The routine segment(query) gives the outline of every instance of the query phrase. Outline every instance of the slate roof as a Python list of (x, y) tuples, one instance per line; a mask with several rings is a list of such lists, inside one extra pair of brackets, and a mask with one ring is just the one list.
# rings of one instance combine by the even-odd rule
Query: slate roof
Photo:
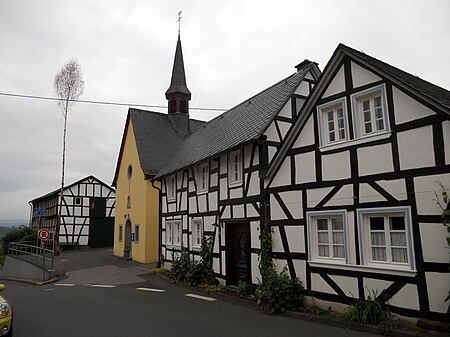
[(337, 49), (341, 49), (347, 53), (362, 59), (364, 61), (385, 73), (393, 77), (405, 85), (411, 88), (425, 96), (433, 100), (444, 107), (450, 110), (450, 91), (435, 85), (418, 77), (397, 68), (377, 59), (351, 48), (342, 44), (340, 44)]
[(187, 87), (186, 82), (184, 64), (181, 44), (180, 37), (178, 37), (172, 73), (171, 82), (169, 89), (165, 93), (167, 100), (171, 94), (180, 93), (188, 95), (190, 100), (191, 93)]
[[(171, 122), (171, 118), (186, 118), (186, 122), (189, 115), (171, 115), (139, 109), (130, 108), (128, 113), (127, 122), (125, 128), (113, 183), (114, 187), (116, 182), (127, 129), (129, 126), (130, 120), (133, 128), (138, 153), (141, 167), (146, 177), (155, 176), (160, 169), (166, 164), (183, 143), (188, 134), (181, 131), (177, 124)], [(192, 134), (197, 128), (205, 123), (204, 121), (189, 119), (189, 129)]]
[(284, 79), (231, 109), (200, 127), (196, 132), (186, 139), (182, 146), (168, 163), (157, 173), (157, 178), (174, 172), (175, 171), (206, 159), (243, 144), (261, 137), (266, 129), (294, 92), (314, 63), (310, 62), (304, 65), (303, 69)]
[[(72, 187), (76, 185), (77, 185), (85, 180), (89, 179), (93, 179), (95, 180), (104, 186), (115, 192), (114, 188), (108, 185), (94, 176), (93, 175), (89, 175), (89, 176), (83, 178), (73, 183), (64, 186), (64, 190), (70, 189)], [(30, 201), (31, 202), (35, 202), (41, 199), (45, 199), (51, 196), (58, 196), (60, 192), (60, 188), (59, 188), (55, 190), (42, 196), (36, 198)]]

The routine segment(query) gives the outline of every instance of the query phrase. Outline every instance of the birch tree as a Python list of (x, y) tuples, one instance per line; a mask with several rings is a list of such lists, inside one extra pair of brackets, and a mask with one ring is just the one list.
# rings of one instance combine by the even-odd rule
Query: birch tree
[(65, 64), (56, 75), (54, 81), (54, 90), (58, 100), (58, 106), (62, 114), (64, 121), (63, 134), (61, 184), (59, 203), (58, 221), (54, 235), (54, 248), (56, 252), (59, 252), (59, 231), (63, 201), (63, 196), (65, 172), (66, 148), (67, 123), (69, 112), (74, 106), (77, 100), (83, 92), (84, 86), (84, 81), (83, 81), (81, 68), (76, 59), (71, 59)]

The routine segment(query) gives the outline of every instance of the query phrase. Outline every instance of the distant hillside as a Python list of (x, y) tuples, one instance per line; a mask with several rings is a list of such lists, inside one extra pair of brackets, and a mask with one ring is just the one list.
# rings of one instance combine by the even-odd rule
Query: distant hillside
[(0, 226), (0, 239), (3, 238), (4, 235), (14, 228), (15, 227), (6, 227)]
[(3, 227), (17, 227), (21, 225), (28, 226), (29, 224), (29, 220), (19, 219), (8, 219), (4, 220), (0, 219), (0, 226)]

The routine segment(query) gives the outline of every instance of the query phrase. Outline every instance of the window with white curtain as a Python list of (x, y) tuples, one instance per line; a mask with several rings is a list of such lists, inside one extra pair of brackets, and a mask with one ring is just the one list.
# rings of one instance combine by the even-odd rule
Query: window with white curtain
[(364, 265), (381, 266), (387, 266), (395, 268), (414, 270), (415, 268), (413, 247), (411, 221), (411, 212), (409, 207), (394, 207), (390, 208), (362, 209), (357, 210), (362, 261)]

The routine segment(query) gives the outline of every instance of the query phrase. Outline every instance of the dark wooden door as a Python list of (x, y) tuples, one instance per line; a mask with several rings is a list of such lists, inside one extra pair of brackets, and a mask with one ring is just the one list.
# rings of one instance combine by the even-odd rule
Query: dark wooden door
[(227, 256), (227, 266), (226, 277), (228, 285), (236, 285), (240, 282), (251, 283), (250, 258), (250, 233), (249, 224), (245, 222), (233, 222), (226, 224), (226, 234)]

